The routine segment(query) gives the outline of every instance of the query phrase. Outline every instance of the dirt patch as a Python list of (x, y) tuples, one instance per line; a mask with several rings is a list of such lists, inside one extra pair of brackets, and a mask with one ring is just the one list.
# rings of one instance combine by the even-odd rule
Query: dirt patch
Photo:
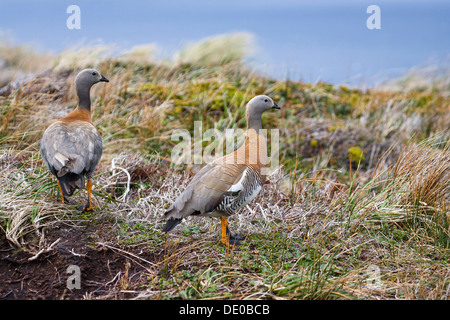
[[(47, 242), (52, 243), (60, 238), (51, 251), (38, 256), (35, 260), (29, 260), (32, 255), (17, 250), (4, 238), (0, 238), (0, 299), (14, 300), (19, 299), (48, 299), (52, 300), (59, 299), (75, 300), (80, 299), (126, 299), (137, 295), (132, 291), (139, 287), (145, 280), (146, 271), (150, 266), (146, 261), (158, 261), (158, 256), (137, 252), (123, 252), (104, 245), (99, 244), (95, 230), (92, 226), (62, 226), (44, 231)], [(76, 272), (67, 270), (70, 265), (78, 266), (80, 271), (80, 289), (74, 288), (68, 288), (68, 282), (75, 284), (74, 276)]]

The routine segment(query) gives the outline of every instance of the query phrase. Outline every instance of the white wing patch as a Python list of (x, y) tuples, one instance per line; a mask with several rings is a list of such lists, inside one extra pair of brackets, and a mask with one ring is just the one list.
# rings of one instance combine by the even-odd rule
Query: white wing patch
[(245, 178), (247, 174), (247, 170), (249, 169), (245, 169), (241, 178), (238, 182), (230, 187), (227, 191), (230, 192), (237, 192), (242, 191), (244, 187), (243, 185), (243, 181), (245, 181)]
[(59, 152), (56, 152), (55, 157), (56, 160), (61, 163), (62, 167), (63, 165), (64, 167), (69, 160), (69, 158), (68, 158)]

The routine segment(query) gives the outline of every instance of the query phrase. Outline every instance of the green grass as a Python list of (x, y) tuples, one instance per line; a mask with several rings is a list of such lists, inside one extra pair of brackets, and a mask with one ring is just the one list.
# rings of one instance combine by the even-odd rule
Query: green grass
[[(398, 87), (363, 90), (328, 84), (272, 80), (247, 71), (240, 52), (236, 57), (206, 64), (188, 63), (154, 63), (128, 55), (118, 58), (87, 59), (85, 67), (94, 66), (110, 79), (110, 83), (92, 89), (93, 121), (103, 134), (104, 154), (95, 175), (93, 197), (96, 212), (80, 213), (71, 206), (59, 205), (60, 197), (55, 180), (47, 171), (39, 155), (39, 140), (48, 124), (72, 110), (76, 102), (73, 80), (79, 70), (60, 56), (47, 76), (38, 75), (0, 98), (0, 183), (3, 187), (0, 196), (0, 232), (17, 247), (32, 254), (42, 249), (41, 230), (62, 224), (87, 224), (98, 231), (96, 241), (120, 249), (119, 253), (146, 252), (152, 264), (141, 261), (147, 268), (146, 275), (134, 281), (135, 297), (141, 299), (448, 299), (450, 254), (449, 181), (449, 94), (446, 85), (399, 91)], [(162, 233), (163, 213), (188, 183), (196, 167), (191, 165), (176, 166), (169, 160), (175, 143), (170, 136), (175, 129), (188, 129), (193, 135), (194, 121), (202, 120), (202, 131), (209, 129), (245, 128), (245, 103), (256, 94), (268, 94), (282, 107), (281, 111), (266, 113), (263, 118), (263, 127), (280, 129), (280, 168), (269, 179), (259, 197), (230, 220), (231, 231), (248, 237), (240, 247), (229, 249), (219, 244), (220, 224), (217, 219), (195, 218), (187, 219), (168, 235)], [(380, 285), (374, 288), (368, 284), (370, 266), (380, 268)], [(74, 194), (73, 201), (81, 204), (86, 202), (86, 190)], [(4, 57), (19, 57), (14, 55), (12, 47)], [(112, 159), (122, 169), (112, 170)], [(25, 70), (35, 70), (32, 64)]]

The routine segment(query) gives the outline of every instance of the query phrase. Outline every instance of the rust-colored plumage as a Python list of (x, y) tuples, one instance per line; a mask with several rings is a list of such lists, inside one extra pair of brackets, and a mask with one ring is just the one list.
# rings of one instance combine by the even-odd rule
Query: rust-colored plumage
[(220, 217), (222, 222), (221, 242), (228, 246), (234, 245), (241, 238), (230, 235), (227, 225), (227, 218), (241, 208), (246, 205), (258, 195), (265, 181), (265, 176), (263, 170), (267, 164), (267, 149), (265, 137), (259, 132), (261, 128), (261, 116), (263, 112), (272, 108), (280, 108), (268, 96), (257, 96), (248, 103), (246, 108), (247, 128), (245, 143), (235, 151), (208, 164), (200, 170), (186, 188), (175, 201), (171, 207), (166, 211), (165, 216), (168, 220), (162, 231), (167, 232), (171, 230), (186, 217), (193, 215)]
[(92, 122), (91, 118), (90, 103), (90, 89), (92, 85), (101, 81), (106, 82), (110, 82), (97, 71), (93, 69), (85, 69), (78, 74), (75, 81), (79, 102), (77, 108), (66, 116), (58, 120), (49, 126), (44, 133), (40, 145), (40, 150), (43, 161), (51, 173), (56, 176), (58, 185), (62, 196), (62, 203), (65, 203), (65, 196), (71, 196), (76, 189), (81, 189), (85, 187), (85, 176), (87, 179), (86, 187), (88, 194), (88, 202), (84, 209), (87, 210), (93, 210), (91, 203), (92, 178), (94, 171), (98, 164), (102, 154), (102, 140), (100, 134)]

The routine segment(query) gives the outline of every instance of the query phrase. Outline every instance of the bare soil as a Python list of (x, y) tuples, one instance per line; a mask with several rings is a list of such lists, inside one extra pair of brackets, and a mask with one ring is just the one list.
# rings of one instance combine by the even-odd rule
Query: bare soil
[[(32, 255), (16, 249), (4, 238), (0, 238), (0, 300), (27, 300), (44, 299), (53, 300), (66, 299), (70, 300), (87, 299), (125, 299), (133, 297), (133, 292), (145, 279), (145, 271), (147, 266), (141, 261), (153, 261), (158, 260), (158, 256), (140, 251), (131, 253), (128, 249), (127, 254), (104, 245), (99, 245), (98, 233), (92, 225), (84, 226), (61, 226), (43, 231), (47, 242), (52, 244), (55, 240), (60, 239), (51, 251), (42, 254), (33, 260), (29, 260)], [(81, 270), (80, 289), (68, 289), (67, 280), (73, 273), (66, 270), (71, 265), (77, 265)]]

